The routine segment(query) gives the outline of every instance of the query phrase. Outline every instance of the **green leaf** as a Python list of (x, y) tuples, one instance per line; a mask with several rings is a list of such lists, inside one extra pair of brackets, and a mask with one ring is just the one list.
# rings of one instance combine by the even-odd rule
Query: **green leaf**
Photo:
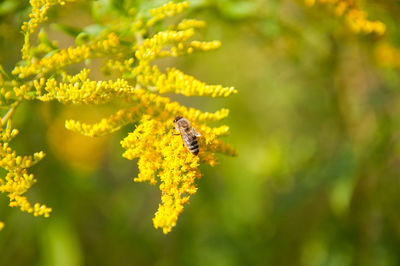
[(232, 19), (243, 19), (251, 17), (253, 17), (257, 12), (255, 3), (248, 1), (242, 1), (240, 2), (224, 2), (220, 3), (220, 7), (223, 14), (229, 18)]
[(84, 32), (90, 35), (96, 36), (100, 34), (104, 31), (105, 27), (99, 24), (94, 24), (90, 25), (84, 28)]
[(78, 34), (82, 32), (82, 29), (80, 28), (75, 27), (63, 24), (57, 24), (55, 23), (51, 25), (54, 29), (58, 30), (67, 34), (74, 37), (78, 36)]
[(38, 35), (39, 42), (44, 44), (53, 49), (57, 49), (59, 48), (55, 46), (49, 39), (46, 32), (42, 29), (41, 29)]
[(76, 38), (75, 37), (75, 42), (76, 46), (79, 46), (84, 44), (90, 41), (90, 36), (89, 34), (85, 32), (81, 32), (81, 34), (80, 32)]

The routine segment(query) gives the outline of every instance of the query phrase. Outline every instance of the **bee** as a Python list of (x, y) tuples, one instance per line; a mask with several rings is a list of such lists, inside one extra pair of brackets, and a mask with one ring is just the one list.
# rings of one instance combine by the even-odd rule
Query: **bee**
[(197, 155), (199, 152), (199, 147), (198, 143), (197, 138), (201, 136), (201, 134), (195, 130), (187, 119), (180, 116), (177, 116), (174, 120), (175, 129), (180, 133), (178, 134), (172, 134), (175, 135), (181, 135), (183, 143), (192, 154)]

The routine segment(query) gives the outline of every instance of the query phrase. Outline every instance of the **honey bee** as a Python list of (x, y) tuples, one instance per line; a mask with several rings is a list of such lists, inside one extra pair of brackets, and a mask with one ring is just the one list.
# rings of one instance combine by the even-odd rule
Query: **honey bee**
[(181, 135), (183, 143), (192, 154), (197, 155), (199, 152), (199, 147), (197, 139), (197, 137), (201, 136), (202, 135), (193, 128), (188, 120), (180, 116), (177, 116), (174, 120), (175, 129), (180, 133), (178, 134), (172, 134), (175, 135)]

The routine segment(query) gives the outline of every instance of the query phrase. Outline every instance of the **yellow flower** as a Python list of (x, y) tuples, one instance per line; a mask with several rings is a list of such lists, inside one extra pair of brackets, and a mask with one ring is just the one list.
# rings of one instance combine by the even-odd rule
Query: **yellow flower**
[(118, 130), (123, 126), (134, 122), (138, 120), (139, 111), (139, 107), (136, 106), (131, 108), (121, 109), (114, 115), (107, 118), (102, 119), (99, 123), (92, 125), (73, 120), (67, 120), (65, 123), (65, 127), (70, 130), (80, 133), (86, 136), (94, 137), (101, 136), (114, 132)]
[(173, 16), (180, 13), (185, 9), (189, 7), (189, 3), (190, 2), (186, 1), (185, 2), (177, 3), (170, 2), (158, 8), (157, 8), (150, 10), (150, 13), (152, 17), (147, 23), (147, 26), (153, 26), (154, 24), (168, 16), (168, 17)]
[[(31, 34), (35, 32), (39, 24), (47, 20), (46, 13), (50, 7), (57, 4), (64, 5), (66, 1), (60, 0), (31, 0), (30, 5), (32, 6), (32, 10), (28, 17), (30, 17), (29, 21), (23, 23), (21, 28), (24, 34), (24, 44), (21, 50), (22, 54), (22, 59), (26, 60), (28, 63), (32, 56), (29, 54), (30, 48), (30, 38)], [(74, 1), (70, 0), (68, 1)]]
[(170, 129), (172, 125), (171, 120), (163, 121), (159, 121), (152, 118), (148, 115), (144, 115), (139, 126), (131, 133), (121, 143), (126, 150), (123, 156), (129, 159), (139, 158), (138, 164), (140, 173), (138, 177), (134, 179), (137, 182), (149, 182), (151, 185), (156, 183), (156, 176), (161, 180), (160, 189), (162, 193), (161, 203), (153, 221), (155, 228), (162, 228), (164, 233), (168, 233), (176, 224), (178, 216), (183, 210), (183, 204), (188, 202), (190, 196), (196, 192), (195, 179), (200, 178), (201, 175), (198, 169), (199, 161), (199, 157), (188, 152), (182, 144), (182, 140), (178, 137), (172, 135)]
[(206, 25), (204, 21), (192, 19), (185, 19), (177, 25), (177, 29), (179, 30), (183, 30), (191, 28), (202, 28)]
[(386, 30), (386, 25), (380, 21), (372, 21), (367, 18), (367, 13), (359, 9), (353, 1), (349, 0), (304, 0), (306, 5), (311, 6), (318, 2), (322, 4), (327, 4), (332, 6), (335, 14), (340, 17), (343, 16), (347, 24), (352, 31), (356, 33), (366, 33), (364, 34), (374, 33), (378, 35), (383, 35)]
[[(192, 108), (188, 109), (176, 102), (171, 102), (168, 98), (160, 96), (142, 89), (135, 89), (136, 107), (119, 110), (116, 114), (93, 125), (72, 121), (67, 121), (66, 127), (88, 136), (104, 135), (112, 132), (129, 123), (139, 123), (135, 130), (120, 143), (126, 150), (122, 156), (131, 160), (138, 158), (139, 175), (133, 180), (137, 182), (148, 182), (152, 184), (157, 184), (157, 176), (160, 181), (160, 189), (162, 193), (162, 202), (153, 220), (154, 226), (162, 228), (164, 233), (168, 233), (176, 224), (178, 216), (183, 211), (183, 204), (188, 202), (190, 196), (196, 192), (195, 180), (201, 176), (197, 167), (201, 161), (212, 166), (216, 165), (215, 151), (235, 157), (236, 153), (234, 148), (220, 140), (219, 137), (229, 133), (229, 129), (226, 125), (214, 128), (207, 126), (206, 122), (217, 121), (228, 115), (228, 110), (223, 109), (214, 113), (204, 113)], [(172, 135), (173, 120), (179, 114), (189, 119), (202, 136), (199, 138), (200, 152), (198, 156), (191, 154), (183, 145), (182, 138)]]
[(69, 65), (81, 62), (87, 59), (93, 58), (100, 57), (113, 53), (115, 48), (119, 45), (119, 39), (114, 33), (110, 33), (103, 38), (105, 39), (96, 40), (87, 45), (83, 45), (75, 47), (70, 47), (66, 49), (62, 49), (54, 53), (50, 56), (43, 58), (25, 66), (21, 66), (15, 67), (12, 73), (20, 78), (25, 78), (31, 75), (35, 75), (44, 76), (47, 72), (53, 71), (57, 69), (61, 69)]
[(233, 87), (224, 87), (220, 85), (208, 85), (205, 83), (200, 81), (189, 75), (187, 75), (176, 69), (175, 68), (167, 69), (166, 74), (160, 72), (158, 68), (154, 65), (153, 67), (146, 69), (145, 73), (141, 75), (138, 75), (138, 81), (142, 86), (152, 87), (160, 93), (162, 94), (172, 92), (179, 94), (182, 94), (186, 96), (209, 96), (213, 97), (222, 96), (226, 97), (237, 92)]
[[(232, 156), (236, 155), (236, 150), (219, 138), (229, 133), (228, 126), (211, 127), (208, 123), (217, 122), (229, 115), (229, 110), (223, 109), (210, 113), (183, 106), (162, 95), (169, 93), (182, 94), (188, 96), (226, 97), (238, 92), (234, 88), (217, 85), (209, 85), (173, 67), (167, 69), (165, 73), (158, 68), (156, 59), (188, 55), (194, 52), (210, 51), (219, 48), (221, 44), (218, 40), (208, 42), (192, 40), (196, 29), (206, 26), (203, 21), (187, 19), (157, 31), (163, 19), (178, 14), (189, 6), (188, 2), (175, 3), (171, 2), (150, 11), (150, 16), (134, 16), (116, 21), (108, 21), (101, 25), (104, 30), (95, 36), (89, 36), (77, 46), (59, 49), (41, 30), (38, 37), (39, 43), (35, 48), (30, 43), (32, 35), (47, 18), (46, 13), (51, 5), (65, 3), (59, 0), (31, 0), (32, 10), (29, 20), (22, 27), (25, 39), (21, 52), (23, 60), (13, 70), (9, 81), (0, 76), (0, 81), (8, 86), (1, 87), (0, 102), (11, 106), (12, 113), (1, 120), (7, 121), (18, 104), (24, 100), (56, 101), (66, 104), (96, 104), (125, 102), (131, 104), (130, 108), (122, 108), (114, 114), (93, 124), (72, 120), (65, 121), (66, 129), (92, 137), (102, 136), (113, 133), (128, 124), (136, 124), (136, 129), (120, 142), (125, 151), (122, 155), (128, 159), (138, 159), (139, 174), (133, 181), (158, 184), (162, 193), (161, 202), (153, 220), (154, 227), (162, 229), (167, 234), (176, 224), (184, 205), (197, 190), (195, 181), (202, 176), (198, 168), (200, 162), (214, 166), (217, 161), (215, 156), (217, 152)], [(10, 206), (18, 207), (23, 211), (47, 217), (52, 209), (40, 204), (31, 205), (23, 195), (36, 180), (26, 169), (43, 158), (44, 152), (36, 153), (32, 156), (19, 156), (7, 145), (17, 132), (8, 127), (0, 133), (3, 144), (0, 148), (0, 166), (9, 171), (4, 180), (0, 178), (0, 192), (8, 193), (10, 200)], [(189, 152), (183, 144), (181, 137), (172, 135), (173, 119), (179, 115), (187, 118), (200, 133), (199, 141), (200, 151), (197, 157)], [(104, 74), (114, 74), (114, 78), (107, 80), (93, 80), (90, 76), (90, 68), (82, 68), (77, 72), (71, 73), (67, 70), (67, 66), (80, 64), (95, 58), (105, 59), (101, 68)], [(58, 138), (54, 137), (53, 146), (58, 142)], [(71, 150), (62, 150), (66, 153)]]
[(0, 179), (0, 192), (7, 193), (10, 201), (9, 206), (12, 207), (19, 207), (21, 211), (32, 213), (36, 216), (42, 215), (48, 217), (52, 209), (38, 203), (32, 206), (23, 194), (36, 182), (33, 175), (28, 173), (27, 169), (35, 164), (44, 157), (44, 152), (39, 152), (32, 155), (34, 156), (18, 156), (14, 150), (9, 147), (9, 142), (17, 135), (18, 131), (15, 129), (11, 129), (11, 125), (9, 122), (6, 128), (0, 128), (1, 143), (0, 150), (0, 167), (6, 170), (7, 173), (4, 179)]

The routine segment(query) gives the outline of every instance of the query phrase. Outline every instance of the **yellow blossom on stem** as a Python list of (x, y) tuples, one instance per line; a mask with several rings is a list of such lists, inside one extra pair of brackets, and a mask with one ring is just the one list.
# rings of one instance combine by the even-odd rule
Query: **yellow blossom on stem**
[(98, 123), (91, 125), (77, 121), (73, 120), (67, 120), (65, 123), (65, 127), (70, 130), (83, 134), (83, 135), (93, 137), (106, 135), (116, 131), (120, 129), (121, 127), (138, 120), (139, 108), (138, 106), (134, 106), (136, 107), (127, 108), (119, 110), (116, 114), (109, 117), (103, 119)]
[(164, 233), (168, 233), (176, 224), (178, 216), (183, 210), (183, 204), (188, 202), (190, 195), (194, 194), (197, 189), (194, 184), (195, 180), (201, 176), (198, 169), (199, 159), (200, 158), (186, 151), (182, 144), (182, 140), (178, 137), (171, 135), (169, 128), (173, 124), (159, 121), (152, 119), (150, 116), (146, 115), (141, 118), (141, 124), (127, 137), (121, 142), (122, 146), (127, 149), (123, 156), (129, 159), (140, 158), (138, 163), (140, 174), (134, 181), (141, 182), (148, 182), (153, 185), (157, 182), (155, 178), (159, 177), (161, 182), (160, 187), (162, 193), (161, 202), (153, 220), (155, 228), (162, 228)]
[[(213, 127), (209, 123), (217, 122), (229, 115), (229, 109), (223, 109), (212, 112), (205, 112), (185, 106), (162, 95), (168, 93), (182, 94), (186, 96), (226, 97), (238, 92), (233, 88), (220, 85), (209, 85), (173, 67), (169, 67), (163, 73), (157, 65), (156, 59), (189, 55), (195, 52), (211, 51), (220, 47), (221, 43), (217, 40), (207, 42), (194, 40), (195, 29), (206, 26), (203, 21), (186, 19), (168, 26), (163, 30), (158, 29), (164, 18), (173, 16), (188, 8), (189, 2), (176, 3), (172, 2), (151, 10), (149, 16), (136, 14), (117, 21), (107, 21), (100, 25), (102, 30), (94, 36), (84, 32), (85, 38), (76, 40), (77, 46), (59, 49), (54, 41), (49, 40), (39, 24), (47, 20), (46, 13), (51, 6), (65, 3), (59, 0), (31, 0), (32, 10), (30, 18), (22, 27), (25, 38), (22, 50), (22, 61), (16, 65), (9, 76), (0, 68), (0, 103), (11, 109), (1, 120), (1, 126), (5, 125), (18, 105), (22, 101), (39, 100), (44, 102), (57, 101), (66, 104), (91, 104), (118, 103), (122, 101), (131, 105), (127, 108), (120, 108), (116, 113), (93, 124), (89, 124), (79, 120), (69, 120), (64, 123), (67, 129), (91, 137), (103, 136), (114, 132), (129, 124), (133, 124), (137, 127), (120, 142), (125, 151), (122, 156), (130, 160), (138, 159), (139, 174), (133, 181), (158, 184), (161, 191), (161, 202), (153, 220), (154, 227), (162, 229), (166, 234), (176, 225), (178, 217), (191, 196), (197, 191), (195, 181), (202, 176), (198, 168), (201, 162), (213, 166), (217, 163), (216, 152), (232, 156), (236, 155), (235, 149), (221, 140), (222, 136), (229, 134), (229, 127), (224, 125)], [(12, 207), (18, 207), (23, 211), (48, 217), (51, 209), (38, 203), (31, 205), (24, 194), (37, 180), (26, 170), (44, 157), (43, 151), (29, 156), (19, 156), (9, 146), (9, 142), (19, 132), (8, 126), (0, 128), (0, 166), (7, 170), (7, 175), (0, 179), (0, 192), (7, 193)], [(177, 116), (184, 116), (202, 136), (198, 138), (200, 152), (197, 157), (187, 150), (180, 136), (173, 135), (173, 119)], [(102, 70), (105, 75), (114, 75), (112, 79), (96, 80), (90, 77), (90, 68), (80, 65), (98, 57), (103, 60)], [(38, 28), (38, 45), (32, 45), (31, 38)], [(69, 66), (75, 66), (75, 70), (72, 74)]]
[(32, 206), (23, 194), (36, 182), (33, 175), (28, 173), (27, 169), (35, 164), (42, 159), (46, 155), (42, 152), (35, 153), (31, 156), (18, 156), (14, 150), (9, 147), (9, 142), (17, 135), (18, 131), (15, 129), (11, 129), (11, 124), (9, 121), (6, 128), (0, 128), (1, 143), (0, 150), (0, 167), (6, 170), (7, 173), (4, 179), (0, 178), (0, 193), (7, 193), (10, 201), (9, 206), (12, 207), (19, 207), (21, 211), (32, 213), (36, 216), (42, 215), (48, 217), (52, 209), (38, 203)]
[(172, 92), (179, 94), (182, 94), (186, 96), (209, 96), (213, 97), (222, 96), (226, 97), (237, 92), (233, 87), (224, 87), (220, 85), (208, 85), (205, 83), (200, 81), (189, 75), (187, 75), (176, 69), (175, 68), (167, 69), (166, 74), (162, 73), (155, 65), (150, 70), (146, 71), (146, 74), (138, 75), (138, 82), (145, 86), (153, 86), (160, 94)]
[(47, 79), (46, 83), (35, 87), (37, 94), (37, 99), (44, 101), (56, 100), (63, 103), (75, 103), (73, 104), (83, 103), (87, 104), (92, 103), (96, 104), (108, 102), (117, 96), (130, 95), (134, 88), (128, 84), (128, 82), (122, 79), (103, 81), (94, 81), (88, 78), (90, 70), (84, 68), (81, 72), (74, 76), (68, 75), (64, 77), (65, 82), (60, 82), (53, 78)]
[(20, 78), (24, 78), (34, 74), (37, 74), (41, 76), (50, 71), (54, 71), (56, 69), (60, 69), (69, 65), (81, 62), (87, 59), (93, 58), (100, 57), (113, 52), (113, 48), (119, 45), (119, 39), (114, 33), (110, 33), (104, 39), (95, 41), (87, 45), (83, 45), (75, 47), (70, 47), (66, 49), (61, 49), (60, 51), (53, 53), (50, 57), (45, 57), (30, 64), (26, 66), (19, 66), (15, 68), (12, 73)]
[[(148, 182), (152, 184), (157, 184), (157, 176), (160, 180), (160, 189), (162, 193), (162, 202), (153, 220), (154, 226), (162, 228), (164, 233), (168, 233), (176, 224), (178, 216), (183, 211), (183, 204), (188, 202), (190, 196), (196, 192), (195, 180), (201, 176), (197, 167), (201, 161), (212, 166), (216, 164), (215, 152), (236, 156), (236, 150), (218, 138), (229, 133), (229, 128), (225, 126), (211, 128), (205, 123), (219, 120), (227, 116), (228, 112), (225, 108), (215, 113), (204, 113), (192, 108), (188, 109), (176, 102), (171, 102), (169, 98), (160, 96), (142, 89), (136, 89), (135, 94), (138, 109), (134, 107), (126, 109), (122, 109), (116, 114), (93, 125), (89, 125), (74, 121), (67, 121), (67, 128), (89, 136), (101, 135), (112, 132), (126, 123), (138, 122), (139, 124), (134, 131), (127, 136), (121, 143), (126, 150), (122, 156), (131, 160), (138, 158), (139, 175), (133, 180), (137, 182)], [(186, 150), (180, 137), (172, 135), (173, 120), (176, 115), (182, 115), (191, 121), (193, 125), (201, 134), (199, 138), (200, 152), (197, 157)], [(137, 113), (144, 113), (143, 117), (138, 117)]]
[(177, 25), (177, 29), (180, 30), (184, 30), (190, 28), (202, 28), (206, 25), (204, 21), (193, 19), (185, 19)]
[[(32, 6), (32, 10), (29, 16), (30, 19), (26, 22), (24, 22), (21, 28), (24, 34), (24, 44), (21, 50), (22, 54), (22, 59), (29, 61), (31, 57), (29, 53), (30, 47), (30, 40), (31, 34), (33, 34), (37, 28), (39, 24), (47, 20), (46, 14), (48, 10), (51, 6), (59, 4), (60, 5), (64, 5), (66, 1), (62, 0), (30, 0), (30, 5)], [(69, 0), (72, 1), (74, 0)]]
[(189, 3), (190, 2), (187, 1), (179, 3), (170, 2), (158, 8), (153, 9), (149, 10), (152, 17), (147, 23), (147, 26), (153, 26), (154, 24), (168, 16), (169, 17), (182, 12), (185, 9), (189, 7)]
[(366, 33), (364, 34), (374, 33), (378, 35), (383, 35), (386, 30), (386, 26), (383, 22), (379, 21), (372, 21), (367, 18), (367, 14), (356, 6), (355, 2), (350, 0), (304, 0), (306, 5), (313, 6), (317, 2), (321, 4), (326, 4), (332, 6), (335, 15), (341, 17), (343, 16), (347, 24), (352, 31), (356, 33)]

